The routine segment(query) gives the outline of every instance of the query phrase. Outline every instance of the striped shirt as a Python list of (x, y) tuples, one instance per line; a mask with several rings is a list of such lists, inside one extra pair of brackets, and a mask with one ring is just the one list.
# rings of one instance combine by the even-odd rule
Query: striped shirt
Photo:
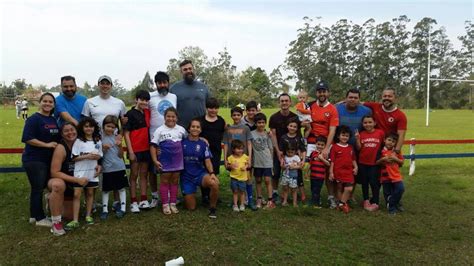
[(311, 179), (325, 179), (326, 175), (327, 168), (323, 161), (318, 160), (318, 157), (320, 153), (317, 151), (315, 151), (311, 153), (310, 160), (310, 175)]

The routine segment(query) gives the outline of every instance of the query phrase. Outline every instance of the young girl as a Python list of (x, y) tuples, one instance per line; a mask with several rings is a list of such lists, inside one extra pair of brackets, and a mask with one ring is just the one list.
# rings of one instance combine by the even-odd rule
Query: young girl
[[(244, 153), (244, 143), (238, 139), (234, 139), (231, 143), (231, 148), (232, 154), (228, 157), (226, 161), (227, 163), (226, 167), (230, 169), (231, 185), (231, 189), (233, 193), (233, 211), (237, 212), (241, 211), (241, 212), (245, 211), (245, 201), (246, 183), (248, 179), (248, 174), (247, 170), (249, 166), (249, 156)], [(240, 206), (239, 208), (238, 201), (240, 199)]]
[[(154, 133), (151, 141), (150, 152), (153, 162), (158, 170), (161, 170), (160, 181), (160, 194), (162, 201), (162, 207), (163, 213), (167, 215), (179, 212), (176, 206), (176, 199), (178, 191), (178, 180), (180, 172), (183, 168), (183, 151), (181, 142), (186, 136), (186, 130), (182, 127), (176, 124), (178, 119), (177, 110), (173, 107), (171, 107), (166, 110), (164, 115), (165, 119), (165, 124), (159, 127)], [(159, 158), (157, 154), (158, 148), (160, 152)]]
[[(100, 129), (96, 121), (89, 117), (84, 117), (80, 122), (78, 126), (78, 138), (74, 143), (72, 148), (71, 155), (75, 163), (74, 172), (75, 177), (87, 178), (89, 181), (85, 187), (86, 189), (86, 215), (85, 219), (87, 224), (93, 224), (94, 221), (91, 215), (94, 198), (95, 190), (98, 186), (99, 180), (96, 174), (96, 168), (98, 164), (98, 160), (102, 157), (102, 144), (100, 140)], [(79, 227), (78, 219), (80, 206), (80, 200), (83, 187), (77, 184), (73, 184), (74, 188), (73, 209), (73, 221), (67, 224), (66, 228), (70, 230)]]
[(330, 156), (331, 161), (330, 168), (329, 179), (337, 182), (336, 192), (336, 196), (339, 201), (339, 209), (346, 213), (350, 211), (347, 201), (350, 197), (352, 189), (353, 189), (354, 177), (357, 173), (358, 169), (353, 148), (348, 142), (350, 137), (351, 132), (349, 127), (343, 125), (339, 127), (338, 134), (338, 142), (331, 147)]
[(293, 207), (297, 207), (297, 196), (298, 180), (297, 182), (298, 176), (298, 170), (302, 168), (303, 164), (300, 157), (297, 155), (297, 151), (295, 147), (290, 144), (284, 146), (285, 155), (284, 158), (284, 164), (283, 166), (285, 170), (283, 171), (281, 183), (283, 188), (282, 198), (283, 198), (282, 206), (289, 206), (287, 201), (288, 197), (288, 193), (289, 187), (291, 190), (293, 203)]
[[(355, 131), (356, 147), (359, 152), (359, 156), (358, 160), (359, 164), (359, 173), (358, 177), (362, 187), (363, 197), (363, 206), (366, 211), (376, 211), (379, 207), (379, 190), (380, 192), (379, 174), (380, 168), (376, 163), (377, 159), (377, 155), (380, 151), (384, 140), (384, 132), (379, 129), (375, 129), (376, 124), (374, 119), (371, 115), (362, 117), (362, 123), (364, 130), (360, 132)], [(372, 191), (372, 197), (369, 201), (369, 183)]]
[(112, 115), (108, 115), (104, 118), (102, 127), (104, 134), (102, 138), (102, 147), (104, 155), (102, 165), (103, 178), (102, 187), (102, 203), (103, 211), (102, 209), (101, 219), (105, 220), (108, 216), (109, 191), (118, 191), (120, 200), (120, 207), (116, 209), (116, 218), (122, 218), (126, 211), (126, 193), (125, 188), (128, 187), (128, 180), (126, 174), (126, 167), (123, 158), (123, 150), (121, 144), (117, 145), (116, 141), (116, 137), (114, 133), (118, 127), (118, 118)]

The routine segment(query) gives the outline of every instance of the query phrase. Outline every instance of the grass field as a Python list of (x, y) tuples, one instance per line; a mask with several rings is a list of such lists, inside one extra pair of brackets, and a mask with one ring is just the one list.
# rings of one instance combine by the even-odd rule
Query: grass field
[[(224, 203), (218, 206), (218, 220), (208, 220), (205, 207), (192, 212), (182, 210), (178, 215), (167, 217), (154, 210), (135, 215), (128, 214), (123, 220), (117, 220), (113, 217), (104, 222), (98, 221), (94, 226), (85, 226), (63, 237), (54, 237), (46, 229), (32, 226), (27, 223), (29, 185), (24, 173), (0, 174), (0, 249), (2, 253), (0, 264), (45, 264), (49, 263), (70, 264), (161, 264), (165, 261), (182, 255), (186, 263), (198, 265), (284, 264), (472, 264), (474, 257), (474, 213), (473, 158), (461, 159), (448, 159), (418, 160), (416, 174), (408, 178), (406, 165), (403, 169), (406, 185), (406, 191), (403, 201), (407, 212), (394, 216), (387, 215), (384, 209), (375, 213), (368, 213), (357, 207), (348, 215), (324, 208), (320, 210), (309, 208), (280, 208), (270, 211), (249, 212), (234, 214), (227, 206), (231, 196), (226, 175), (221, 176), (221, 197)], [(407, 138), (428, 139), (474, 139), (474, 114), (470, 111), (437, 110), (431, 113), (432, 122), (429, 128), (424, 127), (424, 112), (420, 110), (407, 110), (409, 125)], [(0, 147), (24, 147), (20, 142), (23, 121), (15, 119), (13, 109), (2, 109), (0, 115)], [(474, 145), (418, 145), (416, 153), (474, 152)], [(0, 166), (20, 166), (20, 157), (14, 155), (0, 155)], [(221, 109), (221, 114), (229, 121), (228, 109)], [(264, 110), (269, 115), (277, 110)], [(305, 188), (309, 195), (309, 183)], [(360, 201), (360, 189), (356, 195)]]

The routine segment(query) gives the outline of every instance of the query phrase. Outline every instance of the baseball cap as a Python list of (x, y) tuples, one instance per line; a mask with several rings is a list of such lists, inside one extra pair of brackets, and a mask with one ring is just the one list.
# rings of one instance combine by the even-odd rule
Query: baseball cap
[(99, 77), (98, 82), (99, 83), (104, 80), (106, 80), (110, 82), (112, 84), (113, 84), (112, 80), (109, 76), (105, 75), (103, 75)]
[(322, 80), (318, 82), (316, 86), (316, 90), (329, 90), (329, 86), (327, 82)]

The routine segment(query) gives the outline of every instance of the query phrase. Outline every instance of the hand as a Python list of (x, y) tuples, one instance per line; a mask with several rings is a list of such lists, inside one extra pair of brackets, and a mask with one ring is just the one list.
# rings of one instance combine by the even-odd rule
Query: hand
[(211, 181), (216, 183), (218, 186), (220, 182), (216, 175), (214, 173), (210, 175)]
[(122, 143), (122, 136), (123, 135), (119, 134), (115, 137), (115, 144), (117, 145), (121, 145)]
[(324, 158), (328, 158), (329, 154), (329, 148), (327, 147), (323, 149), (321, 153), (322, 154)]
[(334, 174), (332, 173), (329, 174), (329, 179), (330, 181), (334, 181), (335, 177), (334, 179)]
[(319, 154), (317, 158), (319, 161), (323, 161), (325, 159), (322, 154)]
[(358, 169), (359, 168), (355, 167), (353, 169), (353, 175), (357, 175), (358, 171)]
[(95, 172), (94, 176), (96, 177), (99, 176), (102, 170), (102, 166), (101, 165), (97, 165), (95, 168)]
[(136, 156), (133, 151), (128, 153), (129, 161), (131, 162), (134, 161), (132, 162), (136, 161)]
[(76, 183), (81, 186), (84, 186), (88, 184), (88, 182), (89, 182), (87, 177), (79, 177), (77, 178), (76, 179)]
[(113, 146), (110, 144), (103, 144), (102, 147), (102, 149), (104, 153), (108, 151), (108, 149), (109, 149)]
[(162, 165), (159, 161), (155, 161), (157, 162), (154, 162), (156, 169), (161, 170), (162, 169)]
[(354, 134), (354, 135), (356, 139), (360, 139), (360, 135), (358, 129), (355, 129)]
[(57, 142), (50, 142), (48, 143), (47, 144), (47, 148), (54, 148), (52, 149), (56, 148), (57, 144), (58, 146)]

